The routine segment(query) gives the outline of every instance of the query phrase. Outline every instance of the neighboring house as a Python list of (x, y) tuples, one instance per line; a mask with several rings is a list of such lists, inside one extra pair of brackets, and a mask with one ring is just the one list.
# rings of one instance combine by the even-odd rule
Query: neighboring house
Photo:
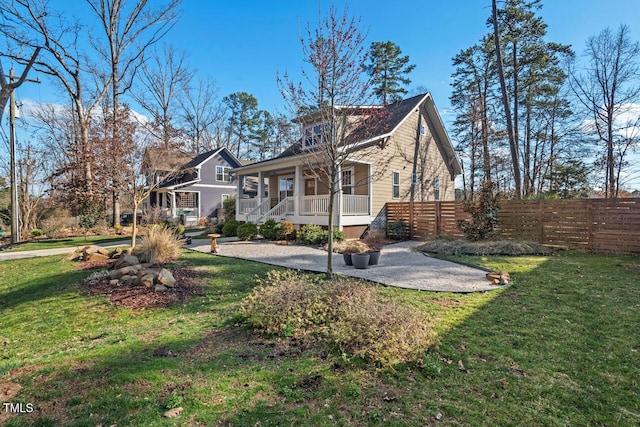
[[(201, 217), (216, 221), (221, 210), (223, 201), (228, 198), (236, 196), (236, 185), (235, 178), (230, 174), (230, 170), (241, 166), (240, 162), (227, 148), (220, 148), (195, 156), (191, 155), (177, 167), (174, 158), (175, 153), (166, 152), (166, 156), (160, 156), (155, 163), (163, 166), (154, 168), (154, 173), (148, 174), (148, 180), (156, 180), (157, 188), (151, 192), (148, 198), (143, 205), (143, 208), (160, 207), (163, 219), (174, 222), (180, 222), (186, 225), (196, 225)], [(184, 160), (184, 156), (176, 156)]]
[[(430, 200), (455, 200), (454, 178), (461, 173), (461, 167), (437, 109), (430, 94), (426, 93), (381, 108), (384, 113), (383, 126), (375, 126), (383, 130), (357, 144), (359, 152), (341, 166), (341, 190), (336, 201), (334, 224), (349, 237), (359, 237), (382, 210), (387, 202), (405, 200), (423, 201)], [(290, 147), (276, 158), (236, 168), (232, 172), (237, 178), (236, 218), (240, 220), (261, 223), (271, 218), (277, 221), (287, 220), (298, 226), (306, 224), (328, 225), (328, 188), (322, 185), (308, 166), (310, 157), (302, 143), (309, 146), (308, 141), (302, 141)], [(308, 117), (299, 120), (305, 128), (301, 134), (314, 127)], [(258, 185), (247, 186), (247, 181)], [(366, 156), (361, 154), (366, 150)]]

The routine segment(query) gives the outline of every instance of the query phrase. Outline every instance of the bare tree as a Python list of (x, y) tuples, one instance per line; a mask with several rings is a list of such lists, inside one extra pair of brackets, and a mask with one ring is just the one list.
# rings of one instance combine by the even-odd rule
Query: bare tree
[[(104, 39), (96, 38), (91, 39), (92, 44), (101, 55), (104, 61), (109, 65), (110, 71), (111, 91), (110, 95), (112, 115), (112, 143), (119, 140), (119, 118), (120, 97), (130, 89), (144, 55), (148, 48), (157, 42), (172, 28), (179, 16), (178, 10), (181, 0), (170, 0), (168, 4), (154, 9), (152, 3), (148, 0), (85, 0), (98, 19), (103, 32)], [(113, 225), (119, 225), (120, 219), (120, 206), (119, 193), (114, 187), (113, 194)]]
[(333, 5), (326, 17), (320, 19), (317, 28), (313, 29), (307, 24), (305, 37), (301, 39), (304, 62), (310, 66), (302, 71), (306, 81), (302, 83), (293, 82), (287, 74), (278, 79), (281, 92), (294, 114), (300, 117), (296, 120), (305, 128), (301, 148), (306, 165), (329, 191), (327, 277), (333, 275), (332, 260), (335, 201), (341, 189), (341, 167), (356, 155), (357, 144), (367, 139), (368, 135), (378, 132), (376, 117), (383, 109), (357, 107), (370, 104), (372, 78), (363, 72), (362, 65), (366, 60), (365, 35), (359, 29), (360, 21), (349, 17), (346, 8), (340, 17)]
[(622, 25), (615, 33), (607, 27), (599, 34), (588, 39), (584, 56), (587, 64), (579, 71), (572, 67), (571, 74), (571, 84), (574, 92), (589, 118), (589, 124), (592, 131), (605, 146), (604, 162), (605, 166), (605, 197), (617, 197), (619, 186), (616, 165), (622, 167), (626, 160), (627, 149), (623, 147), (630, 142), (622, 128), (627, 127), (628, 120), (623, 120), (622, 126), (619, 124), (621, 116), (628, 110), (629, 105), (640, 102), (640, 43), (631, 41), (628, 26)]
[(183, 96), (193, 74), (188, 68), (186, 61), (186, 54), (170, 45), (165, 45), (160, 53), (155, 49), (148, 59), (141, 64), (140, 71), (140, 84), (137, 90), (132, 90), (132, 96), (151, 116), (152, 120), (144, 125), (153, 137), (166, 148), (179, 143), (179, 139), (182, 133), (178, 125), (179, 101)]
[(201, 153), (226, 145), (226, 109), (225, 105), (218, 96), (218, 90), (214, 81), (210, 79), (198, 79), (196, 83), (187, 87), (180, 101), (182, 119), (185, 130), (191, 141), (191, 150), (197, 153)]
[(94, 177), (93, 148), (89, 135), (92, 115), (99, 106), (108, 88), (109, 80), (88, 58), (87, 54), (81, 51), (79, 37), (86, 31), (79, 22), (51, 8), (47, 2), (42, 0), (18, 0), (4, 7), (4, 16), (13, 24), (1, 28), (1, 33), (14, 42), (15, 49), (4, 54), (21, 63), (25, 63), (28, 59), (20, 56), (20, 52), (25, 46), (35, 49), (43, 48), (43, 53), (34, 63), (34, 69), (50, 76), (61, 85), (71, 101), (73, 114), (71, 119), (74, 124), (76, 133), (65, 141), (69, 143), (64, 147), (64, 152), (73, 158), (61, 163), (61, 170), (67, 170), (71, 165), (81, 171), (81, 175), (77, 175), (73, 185), (77, 186), (75, 193), (83, 197), (75, 201), (78, 206), (92, 205), (96, 190)]

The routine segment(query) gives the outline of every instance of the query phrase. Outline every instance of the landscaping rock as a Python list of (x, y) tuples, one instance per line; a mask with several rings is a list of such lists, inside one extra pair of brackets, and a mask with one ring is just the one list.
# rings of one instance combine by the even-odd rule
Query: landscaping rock
[(126, 276), (122, 276), (119, 280), (122, 284), (129, 286), (131, 286), (137, 278), (136, 276), (124, 275)]
[(140, 265), (131, 265), (114, 270), (110, 273), (110, 277), (113, 279), (118, 279), (126, 275), (137, 275), (137, 274), (140, 269)]
[(165, 291), (169, 289), (165, 286), (160, 284), (156, 284), (154, 287), (154, 290), (158, 292)]
[(114, 266), (117, 269), (128, 266), (136, 265), (140, 264), (140, 263), (139, 259), (135, 256), (131, 255), (124, 255), (119, 257)]
[(175, 285), (176, 281), (174, 277), (170, 271), (164, 268), (162, 268), (158, 274), (157, 281), (158, 283), (163, 285), (167, 287), (172, 287)]
[(116, 249), (109, 254), (109, 255), (111, 259), (115, 259), (119, 258), (122, 254), (122, 249), (118, 248), (116, 248)]
[(164, 418), (173, 418), (179, 416), (183, 410), (182, 406), (168, 410), (163, 415)]
[(120, 283), (118, 279), (111, 279), (109, 282), (109, 284), (112, 286), (116, 286), (120, 284), (118, 283)]
[(155, 284), (154, 283), (156, 277), (155, 274), (149, 273), (151, 274), (147, 274), (139, 279), (140, 285), (147, 287), (151, 287)]
[(89, 261), (93, 262), (98, 261), (102, 261), (109, 260), (109, 259), (108, 255), (102, 254), (98, 252), (94, 252), (94, 253), (89, 254), (85, 257), (85, 261)]

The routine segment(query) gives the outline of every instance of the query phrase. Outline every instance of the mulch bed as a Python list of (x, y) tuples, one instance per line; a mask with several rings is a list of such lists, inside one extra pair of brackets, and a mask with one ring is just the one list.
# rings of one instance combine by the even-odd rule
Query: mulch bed
[(111, 285), (109, 279), (87, 279), (81, 283), (92, 295), (105, 295), (109, 297), (109, 302), (116, 307), (122, 307), (137, 310), (141, 310), (166, 307), (176, 303), (181, 303), (194, 296), (200, 295), (204, 295), (204, 288), (198, 271), (185, 267), (173, 267), (170, 269), (176, 281), (175, 286), (164, 291), (156, 291), (152, 288), (148, 288), (143, 286)]

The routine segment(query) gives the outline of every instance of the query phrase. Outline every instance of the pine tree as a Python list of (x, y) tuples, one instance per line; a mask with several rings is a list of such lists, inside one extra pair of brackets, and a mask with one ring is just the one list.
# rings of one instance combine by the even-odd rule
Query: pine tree
[(370, 47), (368, 56), (369, 64), (363, 64), (364, 69), (373, 79), (373, 88), (375, 95), (385, 105), (389, 103), (401, 100), (408, 91), (404, 88), (412, 82), (407, 76), (416, 66), (413, 64), (409, 64), (410, 60), (408, 55), (402, 56), (402, 52), (399, 46), (389, 40), (385, 42), (373, 42)]

